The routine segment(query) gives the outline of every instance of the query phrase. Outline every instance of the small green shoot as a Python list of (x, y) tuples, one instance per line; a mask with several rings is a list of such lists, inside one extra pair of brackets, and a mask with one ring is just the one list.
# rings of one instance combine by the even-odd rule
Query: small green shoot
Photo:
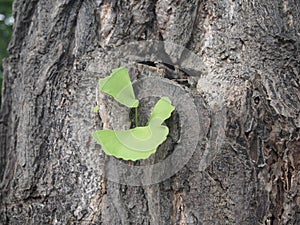
[(93, 109), (93, 110), (94, 113), (98, 113), (99, 111), (99, 106), (97, 104)]

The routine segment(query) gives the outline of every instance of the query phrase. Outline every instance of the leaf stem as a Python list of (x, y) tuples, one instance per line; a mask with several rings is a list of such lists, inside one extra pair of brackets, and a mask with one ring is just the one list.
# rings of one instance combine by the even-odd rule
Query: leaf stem
[(138, 127), (138, 107), (136, 107), (135, 110), (135, 127)]

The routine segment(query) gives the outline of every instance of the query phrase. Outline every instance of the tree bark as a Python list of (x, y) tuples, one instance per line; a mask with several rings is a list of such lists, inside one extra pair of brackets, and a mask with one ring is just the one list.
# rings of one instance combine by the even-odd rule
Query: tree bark
[[(300, 224), (300, 119), (299, 36), (300, 24), (299, 17), (300, 3), (296, 0), (197, 0), (135, 1), (63, 0), (57, 1), (35, 0), (30, 1), (16, 0), (14, 4), (14, 30), (9, 49), (10, 57), (4, 61), (4, 79), (0, 126), (0, 175), (1, 187), (0, 224), (7, 224), (250, 224)], [(192, 117), (200, 119), (201, 131), (189, 130), (182, 120), (184, 111), (174, 114), (169, 122), (170, 137), (155, 156), (144, 162), (135, 162), (133, 166), (144, 165), (165, 159), (186, 129), (186, 135), (196, 132), (203, 136), (189, 161), (173, 176), (155, 184), (132, 186), (107, 179), (107, 166), (111, 157), (107, 157), (91, 137), (92, 132), (104, 124), (92, 110), (97, 100), (95, 93), (98, 79), (108, 75), (110, 70), (119, 64), (113, 60), (115, 50), (131, 42), (149, 40), (168, 41), (191, 50), (202, 62), (201, 66), (195, 63), (194, 67), (184, 68), (186, 54), (182, 51), (179, 66), (196, 84), (186, 87), (181, 83), (176, 86), (190, 95), (197, 109)], [(147, 59), (142, 66), (149, 77), (163, 76), (162, 81), (170, 78), (157, 67), (156, 61)], [(163, 52), (169, 63), (176, 64), (170, 52)], [(137, 68), (133, 68), (133, 79), (138, 80)], [(159, 92), (159, 80), (153, 87), (153, 92)], [(191, 112), (189, 103), (186, 111)], [(142, 116), (147, 117), (140, 108)], [(179, 81), (175, 78), (169, 82)]]

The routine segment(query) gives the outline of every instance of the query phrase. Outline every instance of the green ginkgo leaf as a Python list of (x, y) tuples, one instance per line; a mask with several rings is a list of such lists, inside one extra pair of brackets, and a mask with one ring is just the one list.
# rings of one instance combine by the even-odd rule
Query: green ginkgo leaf
[(170, 99), (167, 97), (162, 97), (157, 103), (154, 108), (152, 112), (148, 121), (148, 124), (152, 121), (156, 119), (160, 119), (162, 121), (159, 123), (163, 123), (162, 122), (170, 117), (172, 112), (175, 108), (171, 103)]
[(130, 108), (134, 108), (138, 107), (139, 102), (135, 97), (130, 78), (127, 68), (121, 67), (113, 70), (110, 76), (103, 78), (99, 80), (99, 87), (101, 91), (110, 95), (117, 101), (126, 106)]
[[(99, 130), (93, 133), (93, 135), (97, 142), (97, 143), (101, 145), (104, 152), (108, 155), (114, 156), (117, 158), (121, 158), (125, 160), (131, 160), (136, 161), (134, 160), (144, 159), (148, 158), (151, 154), (155, 153), (156, 149), (156, 148), (148, 150), (149, 151), (139, 151), (128, 148), (125, 144), (131, 141), (129, 140), (125, 143), (121, 142), (118, 138), (121, 134), (120, 131), (108, 130)], [(133, 130), (125, 130), (127, 131), (122, 131), (128, 133), (129, 133)], [(118, 133), (117, 135), (115, 134)]]
[(166, 139), (169, 131), (168, 127), (161, 125), (165, 120), (170, 117), (172, 112), (175, 108), (167, 97), (163, 97), (156, 104), (148, 121), (147, 126), (139, 127), (127, 130), (99, 130), (94, 132), (93, 135), (94, 139), (102, 146), (103, 150), (106, 154), (110, 155), (127, 160), (133, 160), (133, 161), (147, 158), (152, 154), (156, 152), (158, 146), (163, 143)]
[(151, 150), (155, 148), (159, 145), (164, 142), (168, 133), (168, 128), (165, 126), (148, 125), (150, 126), (141, 127), (137, 127), (130, 130), (118, 130), (114, 132), (114, 133), (116, 137), (125, 147), (135, 151), (147, 151)]

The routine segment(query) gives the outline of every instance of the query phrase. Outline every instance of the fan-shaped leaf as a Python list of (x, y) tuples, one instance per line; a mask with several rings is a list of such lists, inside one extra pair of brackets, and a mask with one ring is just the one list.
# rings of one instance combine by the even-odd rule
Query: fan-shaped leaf
[(130, 108), (134, 108), (138, 107), (139, 102), (135, 97), (128, 71), (126, 68), (122, 67), (112, 70), (112, 72), (110, 76), (103, 78), (99, 80), (99, 86), (101, 91), (110, 95), (115, 98), (115, 100), (126, 106)]
[(171, 101), (167, 97), (163, 97), (157, 102), (149, 119), (147, 126), (142, 127), (138, 127), (128, 130), (99, 130), (94, 132), (93, 136), (97, 142), (101, 145), (103, 149), (106, 154), (110, 155), (127, 160), (134, 160), (144, 159), (148, 158), (151, 154), (155, 153), (158, 146), (163, 143), (166, 139), (169, 131), (167, 127), (161, 125), (166, 119), (170, 117), (171, 113), (175, 108), (175, 107), (171, 105)]
[(155, 119), (160, 119), (161, 123), (160, 121), (160, 125), (162, 122), (170, 117), (172, 112), (175, 108), (171, 103), (170, 99), (167, 97), (162, 97), (157, 103), (154, 108), (148, 121), (148, 123), (152, 123), (150, 122)]

